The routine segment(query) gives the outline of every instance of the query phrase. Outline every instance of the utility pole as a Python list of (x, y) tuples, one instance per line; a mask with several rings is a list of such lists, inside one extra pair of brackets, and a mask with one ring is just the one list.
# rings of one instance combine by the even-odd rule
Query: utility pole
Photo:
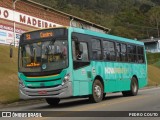
[(14, 39), (13, 37), (14, 43), (15, 48), (16, 47), (16, 43), (15, 36), (16, 38), (16, 33), (14, 32), (16, 32), (15, 28), (16, 30), (15, 24), (16, 26), (15, 19), (15, 6), (17, 1), (20, 1), (18, 0), (12, 0), (13, 14), (13, 33)]

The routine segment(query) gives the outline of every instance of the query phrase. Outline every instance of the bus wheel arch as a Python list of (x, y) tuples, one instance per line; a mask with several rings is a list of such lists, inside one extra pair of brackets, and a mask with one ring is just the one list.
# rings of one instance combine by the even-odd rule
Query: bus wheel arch
[[(104, 88), (104, 82), (102, 78), (100, 75), (97, 75), (94, 80), (95, 81), (96, 79), (99, 80), (102, 84), (103, 85), (103, 88)], [(95, 83), (93, 82), (93, 83)], [(104, 90), (104, 89), (103, 90)]]
[(103, 80), (101, 76), (96, 76), (93, 82), (92, 87), (92, 93), (89, 97), (89, 99), (91, 102), (98, 103), (98, 102), (102, 101), (102, 100), (104, 97), (104, 84)]
[(131, 77), (130, 90), (128, 91), (122, 91), (123, 96), (136, 96), (138, 92), (139, 87), (138, 83), (138, 79), (136, 75), (133, 75), (132, 79)]

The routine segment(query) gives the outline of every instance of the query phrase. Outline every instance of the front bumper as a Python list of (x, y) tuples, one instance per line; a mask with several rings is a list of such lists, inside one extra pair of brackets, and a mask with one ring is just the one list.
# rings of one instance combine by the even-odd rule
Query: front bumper
[(20, 99), (29, 99), (44, 98), (67, 98), (72, 96), (72, 86), (71, 82), (67, 82), (66, 84), (62, 86), (63, 85), (55, 86), (57, 87), (47, 88), (36, 88), (38, 89), (26, 88), (27, 87), (23, 88), (22, 86), (19, 86), (19, 93)]

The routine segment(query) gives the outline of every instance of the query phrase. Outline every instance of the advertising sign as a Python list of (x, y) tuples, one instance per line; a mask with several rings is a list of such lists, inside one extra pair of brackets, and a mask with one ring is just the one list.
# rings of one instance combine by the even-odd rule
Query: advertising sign
[(61, 26), (61, 25), (48, 21), (32, 16), (25, 14), (15, 11), (11, 10), (6, 8), (0, 7), (0, 18), (8, 20), (17, 22), (18, 23), (24, 24), (26, 25), (35, 27), (40, 28), (56, 27)]
[[(23, 24), (29, 26), (40, 28), (44, 28), (55, 27), (61, 26), (61, 25), (48, 21), (32, 16), (22, 13), (15, 11), (2, 7), (0, 7), (0, 19), (2, 19), (14, 22)], [(0, 43), (3, 44), (9, 44), (14, 43), (14, 40), (15, 40), (16, 47), (18, 45), (20, 37), (21, 34), (25, 32), (25, 30), (17, 28), (15, 30), (15, 39), (14, 39), (14, 35), (13, 30), (14, 32), (13, 28), (14, 30), (13, 26), (5, 25), (0, 23)]]

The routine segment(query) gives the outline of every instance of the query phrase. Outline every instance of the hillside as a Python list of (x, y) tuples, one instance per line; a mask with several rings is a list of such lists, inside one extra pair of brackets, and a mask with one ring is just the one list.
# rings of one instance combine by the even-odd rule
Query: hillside
[(147, 53), (147, 58), (148, 62), (147, 60), (148, 64), (149, 64), (156, 67), (160, 68), (160, 53)]
[(149, 85), (151, 86), (155, 86), (160, 85), (160, 77), (159, 76), (160, 72), (160, 68), (158, 68), (152, 65), (148, 65), (148, 77)]
[[(0, 103), (3, 103), (17, 101), (19, 99), (18, 96), (18, 85), (17, 68), (17, 48), (14, 48), (14, 57), (10, 59), (9, 56), (9, 46), (6, 46), (0, 45), (0, 92)], [(149, 85), (160, 85), (160, 76), (159, 78), (160, 69), (156, 67), (153, 65), (148, 65), (148, 71)]]
[(79, 17), (90, 21), (99, 24), (108, 28), (111, 28), (111, 34), (117, 35), (125, 37), (134, 39), (135, 38), (140, 39), (149, 38), (152, 36), (156, 38), (156, 37), (160, 37), (160, 0), (33, 0), (35, 1), (42, 4), (49, 6), (53, 8)]
[(159, 61), (153, 64), (155, 66), (159, 68), (160, 68), (160, 59)]
[(147, 53), (147, 60), (148, 64), (155, 64), (159, 62), (160, 60), (160, 53)]

